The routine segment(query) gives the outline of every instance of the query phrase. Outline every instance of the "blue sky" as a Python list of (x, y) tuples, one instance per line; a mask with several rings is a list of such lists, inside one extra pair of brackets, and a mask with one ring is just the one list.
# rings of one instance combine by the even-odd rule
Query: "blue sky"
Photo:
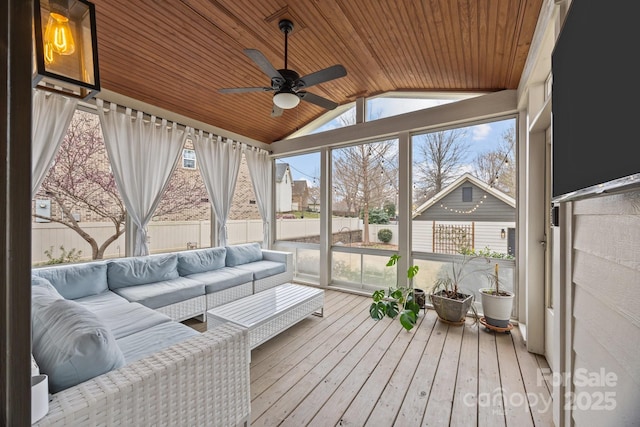
[[(502, 139), (502, 135), (506, 129), (515, 125), (515, 119), (477, 125), (467, 128), (466, 137), (469, 149), (469, 162), (478, 153), (494, 150)], [(378, 119), (443, 104), (452, 101), (450, 100), (405, 99), (395, 98), (378, 98), (373, 100), (369, 107)], [(276, 160), (279, 162), (285, 162), (289, 163), (294, 180), (307, 180), (310, 186), (319, 185), (320, 163), (320, 153), (311, 153)], [(320, 127), (317, 131), (324, 131), (339, 127), (335, 119)]]

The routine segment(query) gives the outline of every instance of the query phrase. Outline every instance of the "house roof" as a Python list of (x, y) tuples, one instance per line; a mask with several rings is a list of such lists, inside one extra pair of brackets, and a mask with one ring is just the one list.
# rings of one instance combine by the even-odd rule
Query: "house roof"
[(507, 204), (515, 209), (516, 203), (514, 198), (491, 186), (477, 178), (469, 173), (465, 173), (448, 186), (435, 195), (417, 208), (415, 210), (412, 215), (414, 218), (439, 202), (445, 197), (456, 189), (469, 182), (480, 188), (489, 194)]
[(287, 170), (289, 170), (289, 164), (287, 163), (276, 163), (276, 182), (282, 182), (284, 176)]
[(217, 91), (222, 88), (271, 86), (269, 76), (242, 51), (246, 49), (258, 49), (275, 69), (284, 68), (284, 35), (279, 28), (279, 19), (290, 19), (295, 27), (288, 37), (287, 67), (304, 76), (340, 63), (347, 69), (347, 76), (310, 86), (307, 91), (345, 106), (357, 99), (395, 91), (435, 93), (468, 92), (483, 93), (518, 88), (544, 0), (451, 1), (447, 0), (417, 1), (377, 0), (324, 1), (288, 0), (284, 2), (247, 0), (167, 1), (93, 0), (96, 12), (99, 65), (102, 91), (98, 97), (117, 103), (120, 96), (202, 123), (268, 144), (283, 138), (328, 111), (305, 100), (279, 117), (271, 117), (273, 93), (222, 94)]

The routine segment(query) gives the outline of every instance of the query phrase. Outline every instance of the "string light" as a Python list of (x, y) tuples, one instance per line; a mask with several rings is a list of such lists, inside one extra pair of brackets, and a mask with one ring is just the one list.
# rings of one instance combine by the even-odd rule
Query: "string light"
[(442, 203), (441, 202), (440, 207), (450, 212), (452, 212), (460, 214), (469, 214), (475, 212), (483, 203), (485, 198), (486, 199), (487, 198), (487, 194), (485, 193), (480, 201), (472, 208), (468, 210), (463, 210), (450, 208)]

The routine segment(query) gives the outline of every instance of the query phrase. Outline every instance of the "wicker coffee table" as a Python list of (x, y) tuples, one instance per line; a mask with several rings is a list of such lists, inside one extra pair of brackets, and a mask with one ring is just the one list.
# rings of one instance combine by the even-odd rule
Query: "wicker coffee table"
[(294, 284), (286, 283), (217, 307), (207, 311), (207, 318), (208, 328), (214, 327), (220, 323), (231, 322), (249, 329), (250, 349), (254, 348), (312, 314), (323, 316), (324, 290), (317, 288)]

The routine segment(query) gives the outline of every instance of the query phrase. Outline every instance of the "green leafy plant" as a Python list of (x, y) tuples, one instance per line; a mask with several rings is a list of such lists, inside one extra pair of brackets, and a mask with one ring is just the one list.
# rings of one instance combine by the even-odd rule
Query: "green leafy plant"
[[(413, 286), (413, 279), (419, 270), (418, 266), (413, 265), (408, 268), (407, 273), (407, 277), (409, 280), (409, 286), (403, 287), (391, 287), (386, 290), (376, 290), (372, 295), (373, 301), (369, 309), (370, 317), (376, 321), (382, 319), (386, 316), (394, 319), (398, 318), (403, 328), (408, 331), (412, 329), (416, 324), (420, 308), (416, 301)], [(391, 256), (386, 265), (388, 267), (396, 266), (400, 256), (396, 254)]]
[(78, 262), (82, 254), (82, 250), (77, 250), (73, 248), (67, 252), (62, 244), (59, 248), (61, 252), (60, 256), (56, 257), (53, 255), (54, 247), (52, 246), (47, 250), (43, 251), (49, 260), (43, 264), (48, 265), (61, 264)]
[(491, 295), (504, 296), (509, 296), (511, 293), (501, 290), (500, 287), (502, 282), (499, 277), (499, 266), (496, 262), (493, 273), (487, 273), (486, 275), (489, 281), (490, 289), (486, 289), (482, 291)]
[[(369, 224), (389, 224), (389, 217), (387, 213), (382, 209), (377, 208), (373, 208), (369, 210)], [(362, 210), (360, 216), (361, 219), (364, 219), (364, 210)]]
[(384, 229), (380, 229), (377, 234), (378, 239), (382, 242), (384, 243), (388, 243), (391, 241), (393, 234), (391, 230), (386, 228)]
[(485, 249), (476, 250), (468, 248), (462, 248), (460, 251), (461, 254), (469, 256), (489, 258), (504, 259), (512, 259), (516, 258), (513, 255), (505, 253), (493, 251), (488, 247), (483, 248)]

